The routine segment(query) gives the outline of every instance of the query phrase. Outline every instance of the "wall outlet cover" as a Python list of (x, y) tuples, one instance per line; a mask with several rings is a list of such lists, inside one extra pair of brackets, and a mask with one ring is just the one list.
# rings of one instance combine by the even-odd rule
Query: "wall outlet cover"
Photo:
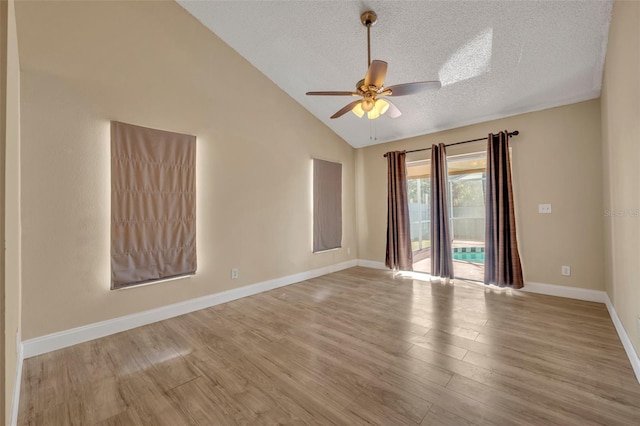
[(551, 204), (539, 204), (538, 207), (538, 212), (541, 214), (551, 214), (552, 212)]

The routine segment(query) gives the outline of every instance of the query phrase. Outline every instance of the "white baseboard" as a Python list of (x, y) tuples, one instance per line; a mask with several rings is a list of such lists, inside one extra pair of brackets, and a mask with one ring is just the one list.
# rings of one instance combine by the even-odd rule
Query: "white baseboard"
[(357, 262), (357, 266), (360, 266), (375, 269), (388, 269), (384, 263), (382, 262), (367, 260), (358, 260)]
[(14, 387), (14, 392), (12, 400), (11, 410), (10, 425), (12, 426), (16, 426), (18, 418), (19, 405), (21, 386), (21, 380), (23, 367), (24, 353), (24, 346), (21, 342), (18, 349), (16, 372), (16, 377)]
[(565, 286), (531, 282), (526, 282), (523, 288), (519, 289), (521, 291), (568, 298), (586, 301), (605, 303), (606, 297), (606, 292), (604, 291)]
[(23, 341), (24, 359), (28, 358), (84, 342), (163, 320), (256, 294), (352, 267), (357, 266), (357, 259), (313, 270), (265, 281), (258, 283), (162, 307), (95, 323)]
[(633, 370), (638, 381), (640, 384), (640, 358), (633, 345), (610, 299), (606, 293), (605, 303), (617, 332), (632, 366)]

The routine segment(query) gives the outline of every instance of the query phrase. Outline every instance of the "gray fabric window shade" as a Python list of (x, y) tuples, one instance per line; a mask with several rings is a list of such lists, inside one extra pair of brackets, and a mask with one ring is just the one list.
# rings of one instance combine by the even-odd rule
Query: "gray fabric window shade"
[(313, 159), (313, 251), (318, 252), (341, 247), (342, 233), (342, 164), (317, 159)]
[(193, 136), (158, 130), (112, 121), (111, 128), (111, 288), (116, 289), (170, 277), (192, 274), (196, 272), (195, 168), (196, 140)]

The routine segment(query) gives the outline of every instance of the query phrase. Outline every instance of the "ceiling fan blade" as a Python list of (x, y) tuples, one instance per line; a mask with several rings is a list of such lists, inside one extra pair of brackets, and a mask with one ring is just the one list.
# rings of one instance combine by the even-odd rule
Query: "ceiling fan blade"
[(350, 111), (357, 105), (363, 101), (361, 100), (357, 100), (355, 101), (350, 103), (338, 111), (329, 118), (334, 119), (339, 117), (345, 114)]
[(356, 92), (344, 91), (317, 91), (313, 92), (307, 92), (306, 95), (317, 96), (358, 96), (360, 95)]
[(390, 91), (391, 93), (387, 94), (385, 93), (386, 96), (402, 96), (416, 94), (423, 91), (428, 90), (436, 90), (441, 88), (441, 81), (425, 81), (423, 82), (417, 82), (401, 84), (392, 86), (385, 88), (385, 92)]
[(364, 80), (364, 85), (368, 87), (373, 85), (378, 88), (382, 87), (386, 76), (387, 68), (387, 62), (378, 60), (373, 60), (368, 70)]
[(391, 118), (397, 118), (402, 115), (401, 111), (391, 102), (387, 99), (386, 101), (389, 105), (386, 115), (390, 117)]

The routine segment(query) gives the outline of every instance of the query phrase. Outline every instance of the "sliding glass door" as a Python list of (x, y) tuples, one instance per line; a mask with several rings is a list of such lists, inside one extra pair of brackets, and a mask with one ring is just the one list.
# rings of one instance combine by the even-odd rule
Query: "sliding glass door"
[[(455, 278), (482, 281), (484, 273), (485, 194), (486, 152), (475, 153), (448, 157), (449, 191), (448, 195), (454, 269)], [(429, 273), (431, 256), (430, 241), (429, 194), (430, 184), (430, 161), (408, 163), (408, 190), (412, 245), (414, 256), (414, 271)]]
[(430, 273), (430, 247), (431, 249), (429, 206), (430, 182), (429, 174), (430, 168), (430, 162), (426, 161), (412, 163), (406, 167), (408, 172), (407, 188), (409, 204), (410, 230), (412, 245), (414, 265), (414, 270)]

